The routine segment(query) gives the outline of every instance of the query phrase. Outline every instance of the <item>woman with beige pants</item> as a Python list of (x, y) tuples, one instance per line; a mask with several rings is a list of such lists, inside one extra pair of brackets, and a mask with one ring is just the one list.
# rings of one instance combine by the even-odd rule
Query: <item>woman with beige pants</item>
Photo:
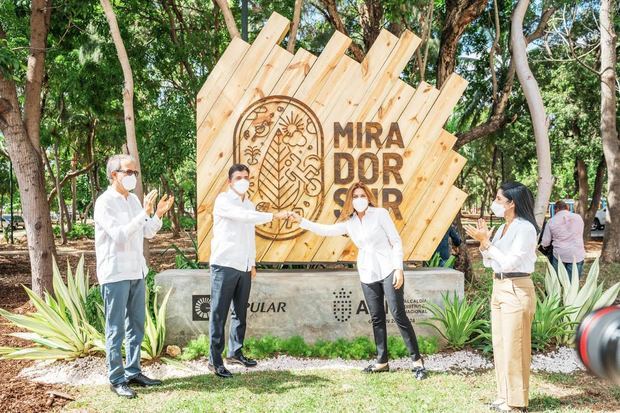
[(530, 190), (520, 183), (508, 182), (501, 185), (491, 209), (496, 216), (505, 218), (505, 224), (500, 226), (493, 237), (484, 220), (479, 220), (477, 226), (468, 226), (465, 231), (473, 238), (479, 241), (485, 267), (491, 267), (494, 272), (493, 289), (491, 303), (492, 340), (497, 386), (497, 400), (490, 405), (493, 410), (504, 412), (517, 411), (526, 411), (528, 404), (531, 351), (531, 326), (535, 311), (536, 301), (535, 290), (530, 276), (535, 266), (538, 228), (533, 211), (534, 198)]

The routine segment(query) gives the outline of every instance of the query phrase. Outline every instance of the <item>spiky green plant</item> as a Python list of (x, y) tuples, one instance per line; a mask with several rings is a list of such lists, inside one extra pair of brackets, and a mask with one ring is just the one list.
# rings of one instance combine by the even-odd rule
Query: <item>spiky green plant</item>
[(3, 348), (0, 352), (2, 358), (11, 359), (71, 359), (85, 356), (105, 351), (102, 335), (88, 321), (86, 315), (86, 302), (89, 289), (89, 281), (88, 272), (84, 272), (84, 259), (82, 255), (73, 276), (71, 267), (67, 264), (67, 284), (64, 283), (56, 262), (53, 262), (53, 295), (46, 292), (43, 298), (34, 293), (30, 288), (24, 287), (37, 312), (25, 315), (15, 314), (0, 308), (0, 315), (16, 326), (28, 331), (13, 333), (11, 335), (34, 342), (35, 346), (24, 348)]
[[(478, 317), (482, 310), (484, 302), (482, 299), (470, 303), (465, 299), (460, 299), (454, 291), (452, 298), (449, 293), (442, 294), (443, 308), (433, 303), (426, 303), (424, 307), (434, 315), (426, 321), (420, 323), (431, 327), (438, 331), (440, 335), (446, 339), (448, 346), (454, 349), (460, 349), (469, 344), (473, 344), (482, 339), (489, 338), (488, 333), (489, 321)], [(439, 327), (431, 321), (439, 322)]]
[[(153, 294), (147, 294), (148, 297), (152, 296), (152, 302), (147, 298), (146, 303), (145, 333), (141, 348), (141, 357), (145, 359), (151, 359), (159, 357), (162, 353), (165, 347), (164, 345), (166, 333), (166, 313), (167, 305), (172, 289), (168, 290), (160, 305), (158, 305), (158, 295), (159, 291), (156, 287)], [(150, 306), (155, 310), (151, 312)]]

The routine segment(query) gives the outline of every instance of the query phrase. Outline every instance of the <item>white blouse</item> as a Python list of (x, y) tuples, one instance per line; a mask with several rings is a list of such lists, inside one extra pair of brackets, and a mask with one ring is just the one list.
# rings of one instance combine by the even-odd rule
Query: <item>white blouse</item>
[(537, 259), (536, 253), (538, 237), (535, 227), (528, 221), (521, 218), (516, 218), (508, 228), (502, 237), (502, 234), (505, 224), (501, 225), (495, 233), (491, 242), (492, 245), (485, 251), (481, 251), (483, 258), (483, 266), (492, 268), (495, 273), (507, 273), (511, 272), (528, 273), (530, 274), (534, 272), (536, 259)]
[(358, 248), (357, 266), (361, 282), (367, 284), (383, 280), (392, 272), (397, 269), (403, 270), (403, 252), (401, 239), (387, 210), (383, 208), (368, 207), (364, 217), (360, 220), (355, 212), (350, 219), (332, 225), (318, 224), (303, 218), (300, 227), (322, 236), (329, 236), (348, 235)]

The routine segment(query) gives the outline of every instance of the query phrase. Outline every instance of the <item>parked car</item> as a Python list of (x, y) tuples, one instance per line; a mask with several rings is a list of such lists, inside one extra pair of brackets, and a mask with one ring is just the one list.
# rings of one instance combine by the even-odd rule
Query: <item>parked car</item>
[(606, 220), (607, 208), (606, 204), (596, 212), (594, 220), (592, 223), (592, 230), (602, 230), (605, 228)]
[[(15, 215), (14, 213), (13, 217), (13, 221), (12, 228), (14, 229), (25, 228), (25, 223), (23, 219), (20, 215)], [(4, 214), (6, 215), (2, 215), (2, 225), (3, 227), (7, 227), (12, 224), (11, 223), (11, 215), (9, 214)]]

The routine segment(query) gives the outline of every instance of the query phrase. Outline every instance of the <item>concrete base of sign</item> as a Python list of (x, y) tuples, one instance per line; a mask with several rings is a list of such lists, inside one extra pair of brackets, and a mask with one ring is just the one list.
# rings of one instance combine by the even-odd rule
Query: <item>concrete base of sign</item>
[[(357, 271), (306, 272), (297, 271), (260, 272), (253, 284), (249, 302), (247, 337), (259, 337), (269, 335), (285, 338), (297, 335), (309, 342), (342, 338), (350, 339), (362, 336), (372, 337), (370, 318), (363, 296)], [(171, 269), (156, 275), (155, 283), (163, 288), (164, 293), (172, 289), (167, 310), (167, 344), (183, 345), (200, 334), (209, 334), (210, 282), (210, 270), (187, 270)], [(460, 298), (464, 296), (464, 278), (462, 273), (451, 269), (439, 268), (421, 268), (405, 272), (405, 302), (408, 314), (418, 335), (437, 335), (434, 329), (417, 324), (432, 315), (422, 307), (424, 302), (442, 303), (441, 293), (455, 291)], [(388, 315), (388, 334), (400, 335), (392, 317)]]

